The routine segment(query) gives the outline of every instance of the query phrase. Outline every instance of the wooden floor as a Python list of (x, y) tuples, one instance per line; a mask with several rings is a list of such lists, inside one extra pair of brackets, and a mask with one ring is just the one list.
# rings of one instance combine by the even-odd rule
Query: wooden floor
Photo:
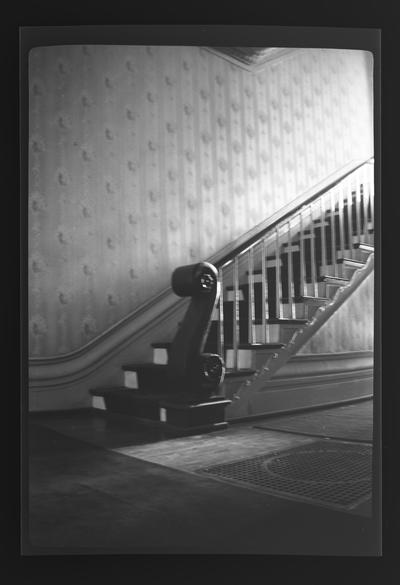
[(372, 443), (373, 437), (373, 399), (367, 399), (340, 406), (290, 415), (269, 417), (270, 418), (255, 424), (256, 428), (263, 428), (267, 430), (275, 430), (288, 432), (294, 434), (322, 437), (326, 437), (339, 440)]
[(26, 521), (28, 533), (24, 548), (32, 554), (70, 554), (90, 549), (117, 552), (230, 553), (357, 555), (377, 555), (376, 524), (368, 504), (355, 509), (351, 514), (282, 499), (193, 474), (196, 469), (207, 465), (235, 460), (307, 443), (316, 439), (308, 436), (258, 429), (250, 422), (230, 425), (227, 430), (184, 438), (167, 439), (159, 430), (139, 426), (118, 417), (108, 418), (102, 413), (92, 412), (34, 415), (31, 419), (28, 440), (30, 478), (27, 495)]

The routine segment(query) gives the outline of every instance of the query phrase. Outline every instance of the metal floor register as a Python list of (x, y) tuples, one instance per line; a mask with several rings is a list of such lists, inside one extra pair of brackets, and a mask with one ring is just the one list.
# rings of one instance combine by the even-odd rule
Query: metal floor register
[(321, 440), (294, 448), (198, 469), (196, 473), (266, 493), (276, 496), (342, 510), (350, 510), (371, 497), (372, 483), (372, 446), (329, 440)]

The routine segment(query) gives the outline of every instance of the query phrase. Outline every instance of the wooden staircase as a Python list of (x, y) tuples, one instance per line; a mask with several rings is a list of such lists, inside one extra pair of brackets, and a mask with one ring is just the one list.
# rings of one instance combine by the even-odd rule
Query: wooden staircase
[(260, 390), (268, 381), (328, 319), (372, 270), (374, 257), (373, 166), (371, 160), (312, 199), (288, 217), (283, 218), (247, 246), (243, 246), (218, 265), (218, 283), (220, 292), (210, 313), (210, 321), (200, 349), (208, 355), (222, 356), (224, 373), (217, 389), (204, 400), (190, 399), (185, 392), (177, 392), (167, 374), (176, 338), (152, 343), (153, 358), (151, 363), (123, 365), (124, 385), (118, 388), (98, 388), (91, 391), (95, 406), (101, 403), (108, 411), (131, 416), (142, 421), (160, 425), (174, 433), (183, 434), (208, 431), (226, 426), (225, 407), (240, 409), (241, 405), (232, 404), (225, 396), (244, 403), (246, 395)]

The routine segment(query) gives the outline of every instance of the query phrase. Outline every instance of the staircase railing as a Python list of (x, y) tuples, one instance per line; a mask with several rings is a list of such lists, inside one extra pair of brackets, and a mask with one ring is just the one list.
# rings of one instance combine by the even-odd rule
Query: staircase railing
[(239, 370), (238, 354), (241, 344), (267, 344), (271, 342), (271, 327), (276, 324), (298, 319), (297, 308), (302, 299), (321, 297), (321, 284), (326, 277), (339, 279), (343, 277), (343, 259), (355, 259), (355, 251), (360, 245), (373, 242), (374, 211), (374, 173), (373, 158), (358, 166), (320, 192), (316, 193), (287, 215), (268, 227), (262, 232), (218, 263), (221, 296), (214, 318), (217, 322), (217, 353), (223, 357), (228, 346), (233, 351), (232, 370)]

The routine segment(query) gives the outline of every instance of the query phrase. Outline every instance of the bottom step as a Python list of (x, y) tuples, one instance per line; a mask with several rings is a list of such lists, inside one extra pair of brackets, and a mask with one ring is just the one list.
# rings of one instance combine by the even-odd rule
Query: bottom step
[(91, 391), (94, 400), (93, 405), (100, 406), (99, 399), (103, 399), (106, 412), (130, 417), (136, 421), (158, 426), (171, 433), (185, 435), (209, 432), (226, 428), (225, 409), (232, 401), (218, 396), (199, 402), (191, 401), (183, 395), (146, 394), (139, 391), (121, 387), (117, 388), (96, 389)]

